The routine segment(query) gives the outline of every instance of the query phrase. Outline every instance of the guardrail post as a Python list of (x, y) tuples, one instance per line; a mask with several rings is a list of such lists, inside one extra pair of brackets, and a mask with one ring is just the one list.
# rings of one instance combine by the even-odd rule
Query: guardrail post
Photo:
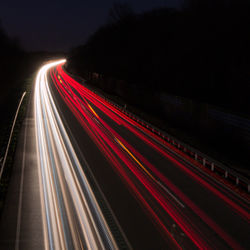
[(214, 171), (214, 163), (211, 163), (211, 171)]
[(203, 158), (203, 163), (204, 167), (206, 164), (206, 160), (207, 159)]
[(236, 177), (236, 185), (240, 184), (239, 183), (239, 179), (240, 178)]

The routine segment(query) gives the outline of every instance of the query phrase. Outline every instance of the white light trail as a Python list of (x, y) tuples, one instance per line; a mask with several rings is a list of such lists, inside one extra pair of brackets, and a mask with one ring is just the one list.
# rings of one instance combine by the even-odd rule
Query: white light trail
[(50, 91), (47, 75), (49, 69), (57, 65), (65, 62), (65, 59), (47, 64), (41, 68), (37, 76), (35, 90), (34, 102), (35, 106), (35, 121), (40, 180), (41, 199), (43, 215), (45, 246), (46, 249), (118, 249), (117, 245), (107, 224), (93, 193), (65, 129)]

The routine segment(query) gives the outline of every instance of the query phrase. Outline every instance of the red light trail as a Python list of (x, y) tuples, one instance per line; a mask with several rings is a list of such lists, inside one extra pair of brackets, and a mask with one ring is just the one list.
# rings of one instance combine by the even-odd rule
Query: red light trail
[[(166, 236), (176, 248), (195, 246), (200, 249), (211, 249), (215, 247), (221, 247), (225, 244), (236, 249), (241, 249), (240, 245), (211, 218), (203, 211), (174, 184), (141, 154), (123, 137), (113, 128), (108, 124), (107, 119), (110, 119), (118, 125), (124, 127), (159, 154), (166, 158), (179, 168), (192, 179), (204, 188), (210, 191), (236, 212), (242, 216), (245, 220), (249, 221), (249, 213), (237, 203), (229, 198), (226, 194), (220, 191), (217, 184), (211, 184), (197, 173), (190, 169), (187, 164), (183, 164), (167, 151), (161, 144), (156, 141), (155, 135), (108, 103), (104, 99), (76, 81), (63, 70), (62, 65), (50, 69), (50, 75), (55, 87), (56, 87), (62, 98), (85, 130), (95, 143), (127, 186), (133, 193), (141, 204), (146, 208), (154, 221), (157, 222), (160, 231), (164, 232)], [(179, 241), (171, 234), (170, 229), (173, 223), (177, 225), (179, 230), (187, 237), (180, 245)], [(207, 234), (209, 229), (217, 233), (218, 237)], [(155, 203), (158, 209), (153, 209)]]

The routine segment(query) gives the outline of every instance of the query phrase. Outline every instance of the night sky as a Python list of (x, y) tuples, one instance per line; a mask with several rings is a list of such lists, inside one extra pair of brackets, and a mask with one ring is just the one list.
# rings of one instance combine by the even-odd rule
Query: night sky
[[(41, 1), (33, 0), (4, 0), (0, 2), (0, 19), (5, 30), (12, 37), (16, 37), (20, 40), (21, 44), (26, 50), (33, 51), (38, 50), (61, 51), (66, 51), (75, 46), (84, 43), (86, 40), (96, 29), (107, 21), (108, 12), (114, 2), (114, 0), (56, 0), (45, 0)], [(125, 2), (129, 4), (136, 13), (138, 13), (155, 8), (164, 6), (173, 7), (177, 7), (182, 0), (129, 0)]]

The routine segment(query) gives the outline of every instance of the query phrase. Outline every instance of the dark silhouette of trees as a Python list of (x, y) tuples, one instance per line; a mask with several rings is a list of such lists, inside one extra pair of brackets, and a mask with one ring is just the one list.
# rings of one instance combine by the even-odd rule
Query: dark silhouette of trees
[(17, 39), (10, 39), (7, 35), (2, 26), (0, 21), (0, 73), (1, 77), (0, 82), (0, 102), (1, 108), (4, 108), (4, 103), (9, 98), (9, 94), (16, 91), (18, 82), (22, 77), (23, 73), (22, 73), (24, 58), (25, 54), (20, 47)]
[(132, 17), (134, 14), (133, 10), (132, 9), (129, 4), (125, 3), (114, 3), (112, 7), (109, 12), (108, 21), (112, 23), (117, 23), (125, 19)]
[[(106, 91), (118, 93), (122, 96), (120, 84), (127, 86), (133, 85), (141, 90), (166, 92), (218, 105), (243, 112), (249, 113), (250, 67), (250, 1), (246, 0), (186, 0), (181, 10), (164, 8), (137, 15), (126, 5), (114, 5), (110, 12), (111, 21), (102, 27), (89, 39), (87, 43), (73, 50), (68, 57), (68, 69), (76, 72), (86, 78), (91, 77), (93, 72), (98, 73), (104, 81), (96, 83)], [(107, 83), (110, 78), (123, 81), (115, 81), (111, 84)]]

